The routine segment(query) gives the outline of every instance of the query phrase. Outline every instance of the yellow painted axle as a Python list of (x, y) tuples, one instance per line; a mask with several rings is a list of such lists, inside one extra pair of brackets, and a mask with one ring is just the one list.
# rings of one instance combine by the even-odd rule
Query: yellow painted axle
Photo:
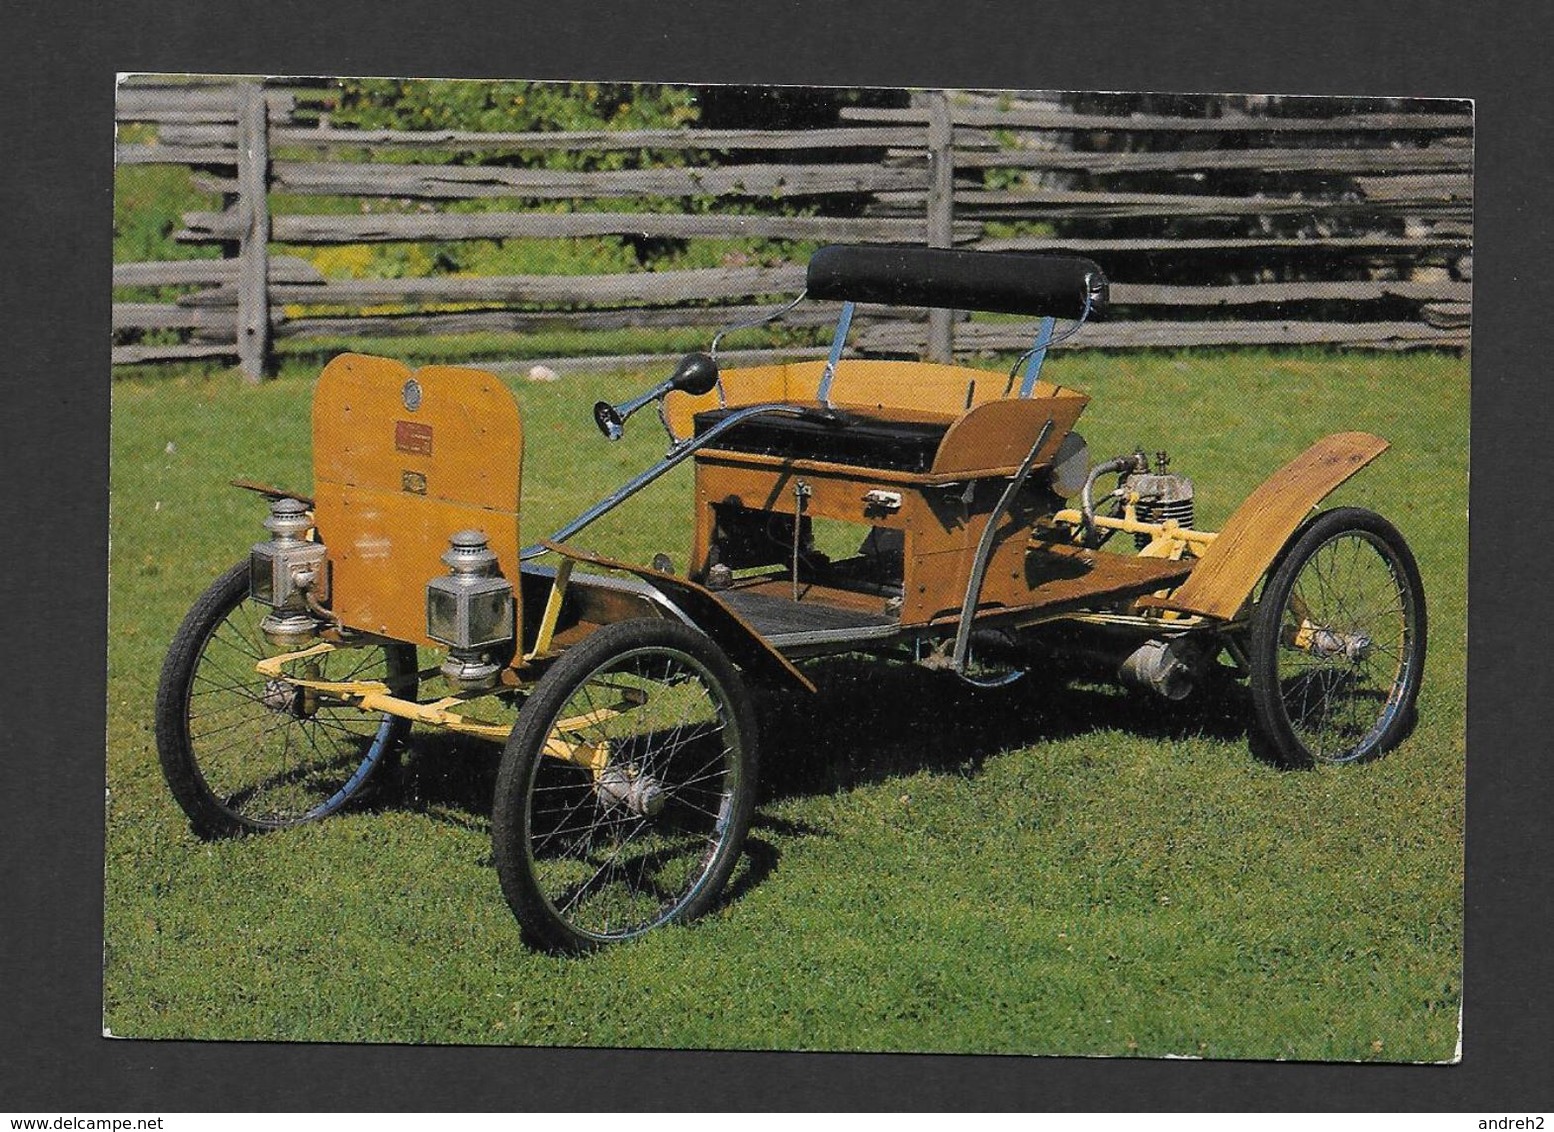
[[(285, 666), (306, 661), (337, 650), (340, 646), (324, 640), (301, 650), (259, 660), (254, 667), (265, 679), (285, 681), (314, 696), (323, 695), (353, 705), (365, 712), (380, 712), (456, 733), (504, 743), (511, 733), (511, 726), (469, 719), (455, 708), (488, 692), (462, 693), (423, 703), (393, 695), (386, 683), (375, 680), (332, 681), (287, 673)], [(566, 738), (587, 727), (601, 723), (645, 703), (647, 697), (637, 689), (622, 689), (618, 703), (557, 721), (544, 751), (549, 755), (584, 766), (598, 773), (609, 760), (609, 743), (592, 744)]]

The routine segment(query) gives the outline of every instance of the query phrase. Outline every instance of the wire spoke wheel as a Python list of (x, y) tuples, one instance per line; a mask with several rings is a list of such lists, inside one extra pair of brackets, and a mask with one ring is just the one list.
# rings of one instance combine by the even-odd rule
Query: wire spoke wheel
[(1369, 511), (1348, 507), (1321, 514), (1296, 536), (1268, 581), (1251, 623), (1252, 694), (1259, 727), (1282, 760), (1292, 765), (1356, 762), (1375, 756), (1399, 741), (1411, 724), (1426, 649), (1426, 605), (1416, 563), (1404, 539), (1389, 522)]
[[(211, 838), (281, 828), (328, 816), (359, 795), (395, 756), (409, 723), (386, 714), (365, 712), (285, 679), (266, 680), (253, 668), (261, 658), (276, 653), (259, 628), (268, 608), (248, 599), (246, 561), (221, 576), (194, 605), (175, 638), (165, 662), (157, 699), (157, 741), (164, 777), (198, 834)], [(401, 696), (415, 696), (415, 653), (408, 645), (379, 646), (334, 651), (297, 664), (292, 674), (312, 679), (385, 681)]]
[(605, 627), (568, 652), (541, 681), (523, 709), (501, 763), (493, 812), (494, 854), (505, 894), (532, 942), (555, 951), (580, 951), (636, 936), (665, 922), (692, 918), (712, 905), (736, 862), (750, 820), (755, 784), (755, 729), (748, 697), (732, 665), (708, 638), (680, 624), (643, 620)]

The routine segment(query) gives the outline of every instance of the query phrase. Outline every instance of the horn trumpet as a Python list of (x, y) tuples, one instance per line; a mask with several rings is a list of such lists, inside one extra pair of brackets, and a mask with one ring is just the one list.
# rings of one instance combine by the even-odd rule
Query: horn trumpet
[(595, 422), (605, 437), (613, 441), (622, 437), (626, 420), (638, 410), (675, 390), (698, 396), (711, 391), (717, 384), (719, 375), (716, 361), (708, 354), (696, 352), (688, 354), (681, 359), (672, 375), (665, 381), (636, 397), (616, 405), (601, 401), (595, 404), (593, 411)]

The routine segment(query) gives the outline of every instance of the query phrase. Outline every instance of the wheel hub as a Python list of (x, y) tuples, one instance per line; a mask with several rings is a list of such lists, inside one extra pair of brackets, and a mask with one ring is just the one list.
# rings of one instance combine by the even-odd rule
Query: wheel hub
[(1374, 641), (1370, 634), (1360, 630), (1347, 632), (1316, 625), (1308, 620), (1303, 622), (1291, 637), (1286, 638), (1287, 643), (1295, 649), (1307, 652), (1320, 659), (1325, 660), (1341, 657), (1352, 664), (1358, 664), (1368, 658), (1374, 648)]
[(1310, 634), (1309, 651), (1320, 658), (1342, 657), (1351, 663), (1359, 663), (1368, 657), (1374, 646), (1371, 636), (1363, 632), (1341, 632), (1329, 629), (1316, 629)]
[(260, 699), (266, 708), (276, 713), (287, 714), (298, 720), (310, 718), (317, 710), (317, 698), (306, 689), (285, 679), (277, 678), (266, 681)]
[(635, 814), (651, 818), (660, 815), (668, 800), (668, 794), (657, 780), (651, 776), (640, 774), (631, 768), (611, 766), (602, 771), (597, 778), (596, 787), (600, 797), (608, 803), (623, 806)]

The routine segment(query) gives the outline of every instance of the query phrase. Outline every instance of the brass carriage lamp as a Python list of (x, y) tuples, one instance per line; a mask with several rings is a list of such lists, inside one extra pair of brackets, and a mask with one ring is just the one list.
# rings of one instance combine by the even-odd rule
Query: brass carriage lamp
[(512, 584), (497, 572), (498, 556), (490, 550), (484, 532), (466, 529), (451, 536), (449, 549), (441, 557), (451, 573), (432, 579), (427, 586), (427, 637), (449, 647), (449, 656), (441, 668), (444, 675), (464, 689), (491, 687), (503, 667), (490, 651), (513, 640), (515, 632), (515, 605)]

